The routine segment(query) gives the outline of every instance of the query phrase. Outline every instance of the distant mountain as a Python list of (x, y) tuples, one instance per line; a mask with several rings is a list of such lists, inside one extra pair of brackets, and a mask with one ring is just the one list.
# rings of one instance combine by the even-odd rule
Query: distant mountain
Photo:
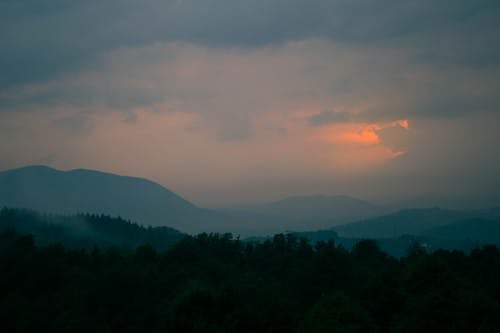
[(201, 232), (230, 232), (247, 236), (268, 234), (290, 230), (307, 230), (339, 224), (374, 215), (380, 212), (379, 208), (367, 202), (343, 196), (290, 197), (273, 203), (255, 206), (248, 206), (242, 209), (217, 211), (197, 207), (159, 184), (145, 179), (118, 175), (97, 171), (81, 169), (62, 171), (43, 166), (31, 166), (0, 172), (0, 207), (27, 208), (42, 212), (61, 214), (85, 213), (118, 216), (146, 225), (173, 227), (184, 232), (196, 233)]
[(422, 208), (439, 207), (443, 209), (458, 210), (477, 210), (497, 206), (500, 204), (500, 193), (491, 193), (487, 195), (447, 195), (436, 193), (428, 193), (408, 198), (403, 198), (398, 200), (394, 200), (390, 205), (398, 210), (402, 209), (413, 208), (413, 209)]
[(439, 228), (454, 224), (460, 222), (476, 220), (488, 220), (499, 219), (500, 213), (499, 209), (464, 211), (460, 211), (435, 208), (426, 208), (424, 209), (408, 209), (399, 211), (391, 214), (347, 224), (333, 227), (333, 228), (341, 237), (364, 238), (396, 238), (405, 235), (423, 236), (432, 231), (438, 232)]
[(391, 214), (347, 224), (333, 227), (333, 228), (341, 237), (368, 238), (388, 238), (399, 237), (406, 234), (413, 235), (420, 235), (426, 231), (435, 228), (475, 217), (479, 212), (469, 212), (446, 210), (438, 208), (429, 208), (427, 209), (417, 209), (403, 210)]
[(61, 171), (43, 166), (30, 166), (22, 168), (0, 172), (0, 206), (28, 208), (43, 212), (64, 214), (87, 213), (103, 214), (121, 217), (149, 225), (164, 226), (170, 226), (185, 231), (198, 231), (203, 230), (205, 224), (215, 219), (213, 212), (199, 208), (162, 186), (146, 179), (116, 175), (97, 171), (80, 169), (68, 171)]
[[(312, 243), (331, 241), (350, 250), (360, 239), (375, 239), (382, 250), (391, 255), (397, 257), (406, 255), (410, 246), (417, 242), (427, 251), (431, 252), (439, 249), (460, 250), (466, 252), (483, 245), (491, 244), (500, 246), (500, 208), (487, 209), (470, 211), (454, 211), (436, 208), (418, 209), (404, 210), (375, 218), (367, 219), (322, 230), (311, 231), (291, 232), (295, 236), (308, 239)], [(271, 237), (253, 237), (245, 240), (252, 241), (265, 241)]]
[(332, 225), (351, 222), (357, 220), (382, 214), (388, 212), (384, 208), (376, 206), (368, 202), (346, 196), (329, 196), (319, 195), (317, 196), (293, 196), (271, 203), (256, 205), (243, 206), (233, 209), (233, 211), (244, 212), (250, 213), (279, 221), (288, 228), (294, 230), (303, 230), (319, 228), (325, 228)]
[(68, 248), (79, 249), (84, 248), (91, 249), (95, 247), (113, 247), (125, 250), (132, 250), (141, 245), (148, 244), (161, 251), (168, 249), (187, 235), (174, 229), (166, 227), (145, 227), (119, 218), (101, 215), (80, 214), (76, 215), (54, 215), (40, 214), (34, 211), (25, 209), (15, 209), (1, 208), (0, 213), (0, 238), (13, 234), (24, 235), (32, 235), (35, 239), (36, 243), (42, 246), (56, 244), (61, 244)]

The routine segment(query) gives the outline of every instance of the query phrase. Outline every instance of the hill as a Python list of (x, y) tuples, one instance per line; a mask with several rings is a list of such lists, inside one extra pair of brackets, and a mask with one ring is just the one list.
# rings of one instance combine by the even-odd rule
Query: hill
[(256, 205), (241, 206), (230, 210), (241, 214), (245, 213), (263, 217), (267, 220), (272, 220), (290, 230), (299, 230), (321, 228), (325, 228), (332, 225), (346, 223), (369, 217), (375, 216), (387, 212), (384, 208), (379, 207), (368, 202), (346, 196), (337, 195), (333, 196), (318, 195), (316, 196), (291, 196), (278, 201)]
[(122, 217), (149, 225), (160, 226), (171, 226), (188, 232), (201, 230), (206, 220), (210, 220), (212, 212), (199, 208), (162, 186), (146, 179), (124, 176), (90, 170), (81, 169), (66, 171), (62, 171), (43, 166), (30, 166), (22, 168), (0, 172), (0, 207), (13, 207), (33, 209), (42, 212), (61, 214), (74, 214), (82, 212), (93, 214), (102, 214)]
[(158, 250), (166, 250), (186, 236), (186, 235), (174, 229), (166, 227), (144, 227), (126, 220), (119, 218), (102, 215), (81, 214), (75, 215), (54, 215), (40, 214), (34, 211), (25, 209), (14, 209), (2, 208), (0, 212), (0, 234), (5, 235), (9, 234), (32, 235), (38, 244), (44, 246), (58, 243), (73, 249), (101, 247), (111, 247), (132, 250), (144, 244), (149, 244)]
[(407, 234), (414, 235), (420, 235), (426, 231), (435, 228), (475, 217), (481, 212), (469, 211), (456, 211), (437, 208), (428, 208), (426, 209), (408, 209), (375, 218), (367, 219), (352, 223), (333, 227), (333, 228), (339, 235), (344, 237), (365, 238), (390, 238), (399, 237)]

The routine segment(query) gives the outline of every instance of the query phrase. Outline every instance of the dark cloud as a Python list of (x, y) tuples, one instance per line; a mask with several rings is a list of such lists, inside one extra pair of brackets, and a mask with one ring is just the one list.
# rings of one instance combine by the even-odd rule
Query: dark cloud
[[(374, 121), (392, 121), (396, 115), (399, 119), (406, 118), (438, 118), (451, 119), (465, 116), (471, 114), (496, 114), (500, 109), (500, 97), (497, 92), (498, 86), (497, 79), (489, 80), (487, 77), (473, 78), (474, 73), (468, 72), (462, 76), (458, 82), (454, 81), (453, 74), (447, 74), (444, 80), (445, 75), (441, 73), (441, 79), (429, 79), (410, 92), (403, 91), (399, 93), (407, 99), (402, 102), (398, 101), (394, 102), (389, 99), (373, 107), (368, 108), (357, 115), (357, 120)], [(434, 83), (435, 80), (445, 81), (438, 84)]]
[(68, 105), (80, 107), (87, 107), (94, 106), (107, 107), (113, 109), (122, 109), (125, 113), (129, 109), (134, 107), (154, 105), (163, 101), (165, 97), (165, 92), (149, 87), (143, 87), (132, 84), (131, 81), (125, 81), (118, 85), (112, 73), (104, 73), (85, 80), (81, 80), (65, 77), (60, 80), (51, 81), (38, 85), (28, 86), (24, 89), (15, 89), (7, 92), (4, 96), (0, 95), (0, 111), (5, 110), (15, 110), (18, 106), (63, 105)]
[(385, 145), (395, 152), (403, 152), (407, 151), (411, 142), (414, 138), (414, 133), (398, 124), (397, 125), (386, 127), (376, 131), (377, 134)]
[[(231, 0), (0, 0), (0, 166), (5, 168), (30, 163), (45, 163), (64, 168), (87, 166), (177, 182), (179, 188), (190, 188), (204, 200), (217, 200), (216, 190), (226, 187), (228, 201), (240, 196), (254, 199), (303, 192), (348, 193), (357, 183), (359, 194), (405, 191), (456, 191), (498, 188), (500, 161), (497, 126), (500, 113), (500, 44), (498, 40), (500, 5), (499, 0)], [(360, 146), (342, 141), (345, 134), (348, 140), (362, 140), (364, 134), (378, 143)], [(325, 128), (320, 125), (347, 122), (354, 124)], [(408, 118), (410, 130), (395, 124)], [(395, 158), (388, 150), (408, 152)]]
[(308, 118), (309, 123), (314, 126), (319, 126), (327, 124), (338, 123), (342, 123), (349, 122), (352, 117), (348, 112), (344, 112), (331, 110), (325, 110), (316, 115), (314, 115)]
[(71, 1), (5, 0), (0, 3), (0, 89), (35, 81), (45, 81), (66, 72), (82, 68), (93, 62), (97, 54), (106, 50), (122, 47), (132, 47), (158, 42), (182, 41), (214, 46), (251, 47), (311, 38), (328, 38), (339, 42), (356, 43), (396, 43), (422, 47), (415, 61), (454, 61), (477, 66), (486, 63), (498, 63), (500, 48), (496, 40), (500, 3), (494, 0), (461, 1), (451, 0), (436, 1), (362, 0), (358, 1), (336, 0), (231, 0), (142, 0), (84, 0)]
[[(391, 186), (398, 191), (409, 193), (423, 193), (427, 192), (446, 193), (492, 193), (497, 190), (500, 183), (498, 172), (500, 165), (500, 156), (497, 151), (498, 134), (496, 129), (499, 117), (489, 113), (486, 117), (469, 117), (457, 119), (452, 122), (446, 119), (427, 121), (414, 121), (413, 126), (417, 131), (406, 136), (412, 140), (407, 141), (404, 147), (408, 149), (408, 153), (396, 159), (377, 174), (373, 179), (380, 182), (378, 190)], [(388, 138), (384, 132), (384, 137), (389, 142)], [(387, 181), (393, 179), (393, 184)]]
[(0, 68), (2, 72), (0, 79), (0, 87), (4, 88), (23, 83), (51, 79), (67, 71), (78, 69), (94, 61), (97, 54), (105, 50), (123, 47), (141, 46), (150, 43), (166, 41), (180, 41), (216, 45), (253, 46), (307, 37), (313, 35), (310, 26), (321, 12), (319, 8), (304, 1), (258, 1), (250, 3), (246, 1), (154, 0), (137, 1), (133, 0), (116, 1), (112, 0), (68, 1), (54, 1), (44, 5), (35, 0), (1, 1), (0, 6), (0, 44), (2, 48), (0, 55)]

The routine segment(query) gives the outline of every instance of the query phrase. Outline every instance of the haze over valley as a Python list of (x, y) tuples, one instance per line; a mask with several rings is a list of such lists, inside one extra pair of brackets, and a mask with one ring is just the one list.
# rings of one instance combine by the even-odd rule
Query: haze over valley
[[(465, 249), (481, 243), (499, 243), (500, 213), (500, 206), (490, 207), (486, 201), (483, 208), (452, 210), (435, 206), (421, 208), (422, 198), (417, 199), (414, 207), (400, 208), (395, 204), (384, 206), (345, 196), (293, 196), (274, 202), (221, 209), (210, 209), (198, 207), (164, 187), (149, 180), (82, 169), (62, 171), (43, 166), (30, 166), (22, 168), (0, 172), (0, 205), (4, 207), (27, 209), (47, 214), (60, 215), (90, 214), (100, 216), (118, 217), (146, 227), (163, 227), (174, 228), (184, 233), (195, 234), (200, 233), (229, 232), (244, 238), (269, 237), (277, 233), (296, 233), (308, 236), (311, 241), (327, 237), (343, 242), (338, 238), (352, 239), (343, 241), (346, 246), (352, 246), (356, 240), (369, 238), (381, 240), (405, 237), (424, 237), (429, 244), (433, 239), (436, 247), (451, 245), (445, 241), (455, 241), (455, 248)], [(398, 254), (408, 246), (409, 239), (405, 239), (399, 246)], [(443, 203), (450, 203), (453, 199), (443, 198)]]

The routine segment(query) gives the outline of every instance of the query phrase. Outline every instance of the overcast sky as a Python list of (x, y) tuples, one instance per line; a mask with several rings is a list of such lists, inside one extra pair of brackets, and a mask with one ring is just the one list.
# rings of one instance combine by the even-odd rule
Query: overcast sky
[(500, 176), (500, 2), (496, 0), (252, 0), (2, 0), (0, 4), (0, 170), (38, 163), (61, 169), (86, 168), (149, 178), (203, 206), (273, 200), (290, 195), (345, 194), (367, 199), (408, 196), (431, 192), (450, 194), (488, 194), (499, 190)]

